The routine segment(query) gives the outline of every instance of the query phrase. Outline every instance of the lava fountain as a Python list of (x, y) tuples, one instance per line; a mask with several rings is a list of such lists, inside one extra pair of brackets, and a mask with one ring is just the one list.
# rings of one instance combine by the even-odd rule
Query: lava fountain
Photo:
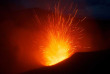
[(81, 31), (76, 25), (79, 23), (73, 24), (73, 21), (75, 17), (78, 10), (76, 9), (75, 8), (74, 15), (73, 17), (71, 14), (66, 16), (66, 18), (63, 14), (62, 11), (59, 7), (59, 4), (56, 8), (55, 6), (55, 12), (51, 13), (53, 14), (48, 14), (48, 17), (42, 22), (46, 22), (44, 23), (43, 23), (39, 20), (37, 16), (36, 16), (38, 20), (36, 20), (40, 23), (39, 24), (43, 25), (41, 24), (45, 25), (45, 29), (43, 34), (41, 38), (42, 38), (42, 44), (40, 46), (40, 50), (42, 54), (40, 55), (42, 56), (41, 63), (42, 64), (45, 66), (51, 66), (56, 64), (68, 58), (73, 54), (74, 54), (74, 53), (78, 46), (78, 38), (80, 38), (76, 36), (79, 36), (76, 34), (81, 33)]

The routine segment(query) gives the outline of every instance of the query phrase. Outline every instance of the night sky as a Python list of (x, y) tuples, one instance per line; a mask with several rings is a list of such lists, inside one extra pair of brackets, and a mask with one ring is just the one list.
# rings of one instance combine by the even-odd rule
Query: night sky
[[(85, 13), (80, 15), (84, 16), (93, 17), (95, 18), (102, 19), (110, 19), (110, 13), (109, 15), (110, 11), (110, 0), (61, 0), (60, 2), (62, 6), (62, 7), (66, 4), (71, 4), (72, 3), (77, 4), (79, 11)], [(54, 7), (54, 5), (57, 1), (58, 3), (58, 0), (0, 0), (0, 3), (1, 7), (5, 7), (9, 6), (7, 7), (15, 5), (15, 7), (18, 7), (14, 9), (18, 10), (16, 9), (26, 8), (24, 9), (30, 8), (34, 8), (38, 7), (36, 8), (48, 9), (48, 6), (50, 3), (51, 7)]]

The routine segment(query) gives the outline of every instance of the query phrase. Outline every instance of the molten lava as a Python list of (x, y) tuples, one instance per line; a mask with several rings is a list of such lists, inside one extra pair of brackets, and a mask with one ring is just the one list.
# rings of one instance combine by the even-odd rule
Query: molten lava
[[(69, 51), (71, 48), (70, 47), (70, 43), (69, 45), (68, 40), (62, 37), (55, 37), (57, 36), (53, 33), (49, 33), (49, 43), (45, 49), (44, 55), (46, 62), (45, 60), (45, 65), (50, 66), (62, 61), (63, 60), (69, 57), (70, 55)], [(58, 33), (59, 35), (59, 32)]]
[[(70, 15), (72, 14), (65, 16), (62, 14), (62, 10), (61, 12), (58, 6), (56, 9), (55, 7), (55, 13), (49, 14), (48, 13), (48, 17), (49, 18), (45, 19), (45, 23), (43, 23), (43, 25), (45, 24), (45, 34), (43, 36), (43, 40), (42, 47), (40, 47), (42, 55), (41, 54), (42, 58), (41, 63), (45, 66), (49, 66), (54, 65), (68, 58), (73, 54), (74, 54), (74, 51), (78, 48), (76, 48), (77, 46), (76, 41), (77, 43), (77, 38), (75, 38), (75, 33), (78, 33), (74, 30), (77, 30), (77, 27), (73, 26), (73, 21), (75, 16), (77, 12), (77, 9), (75, 12), (74, 16)], [(42, 23), (41, 20), (40, 23)], [(73, 33), (74, 31), (74, 35)]]

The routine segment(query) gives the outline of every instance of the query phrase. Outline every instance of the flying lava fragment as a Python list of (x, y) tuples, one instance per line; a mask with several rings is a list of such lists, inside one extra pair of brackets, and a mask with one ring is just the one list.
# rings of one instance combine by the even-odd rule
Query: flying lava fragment
[(80, 32), (79, 28), (76, 27), (77, 24), (73, 24), (73, 21), (75, 17), (78, 10), (76, 9), (75, 8), (74, 15), (74, 16), (70, 14), (71, 15), (66, 15), (66, 18), (63, 14), (59, 7), (60, 6), (56, 7), (55, 8), (55, 12), (51, 13), (53, 14), (48, 14), (48, 16), (45, 20), (45, 23), (43, 21), (42, 22), (40, 21), (40, 24), (42, 24), (42, 23), (43, 22), (43, 25), (45, 24), (45, 26), (44, 35), (41, 36), (43, 36), (42, 41), (43, 41), (40, 48), (41, 54), (41, 59), (42, 57), (41, 64), (43, 64), (45, 66), (51, 66), (56, 64), (68, 58), (72, 55), (74, 54), (75, 50), (76, 50), (78, 45), (78, 41), (77, 36), (79, 36), (75, 34), (78, 34)]

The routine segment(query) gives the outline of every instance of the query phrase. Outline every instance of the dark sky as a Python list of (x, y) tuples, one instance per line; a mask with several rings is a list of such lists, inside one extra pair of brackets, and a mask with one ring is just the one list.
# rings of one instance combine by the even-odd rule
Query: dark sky
[[(86, 16), (90, 16), (101, 19), (110, 19), (110, 0), (61, 0), (62, 7), (67, 4), (69, 4), (74, 3), (78, 5), (79, 11), (84, 12), (82, 13), (87, 13), (82, 15)], [(32, 8), (39, 7), (37, 8), (47, 9), (49, 4), (50, 4), (52, 8), (54, 5), (58, 0), (0, 0), (0, 3), (1, 7), (8, 7), (9, 5), (12, 6), (10, 5), (15, 5), (19, 7), (22, 7), (27, 9), (28, 8)]]

